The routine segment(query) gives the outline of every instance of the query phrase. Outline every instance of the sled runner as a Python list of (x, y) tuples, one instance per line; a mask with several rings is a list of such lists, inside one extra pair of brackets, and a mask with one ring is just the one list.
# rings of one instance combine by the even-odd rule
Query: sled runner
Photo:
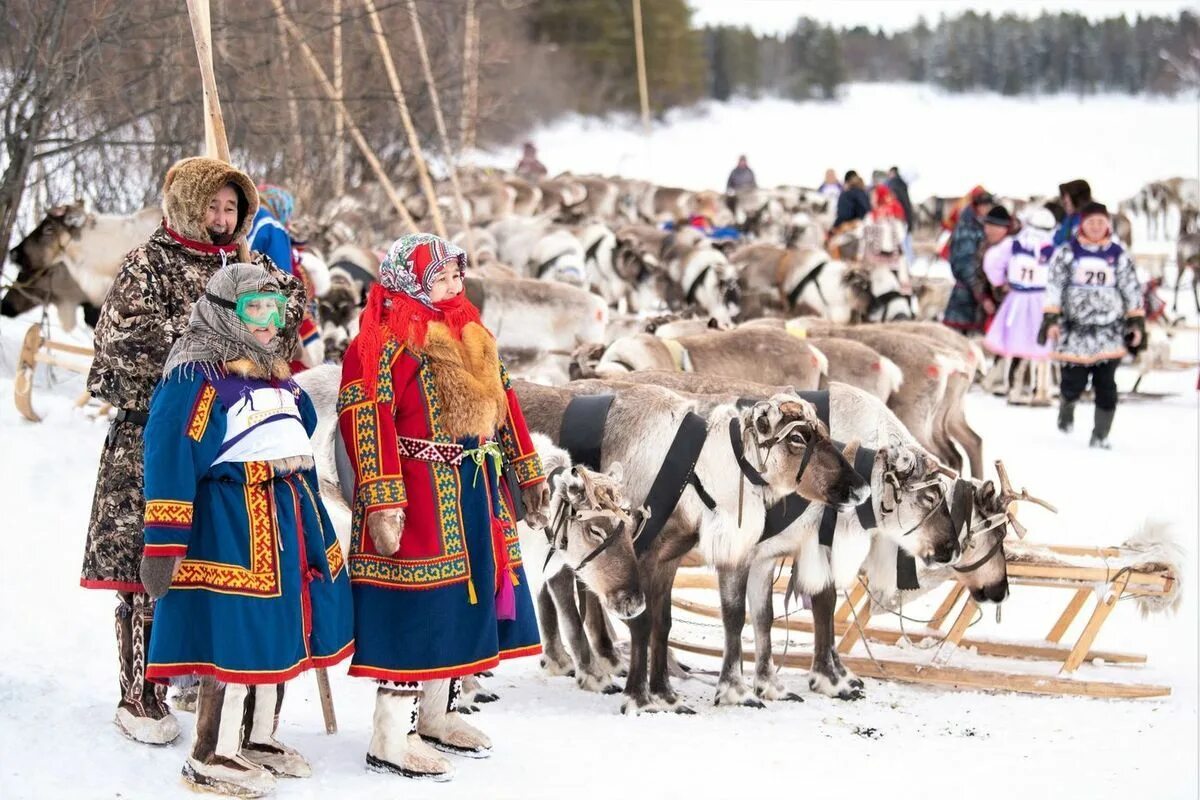
[[(33, 324), (26, 333), (19, 356), (14, 383), (14, 401), (20, 415), (33, 422), (40, 422), (43, 418), (34, 410), (32, 400), (34, 376), (38, 363), (69, 370), (86, 376), (94, 353), (91, 348), (51, 341), (44, 335), (41, 324)], [(91, 395), (85, 391), (75, 402), (76, 408), (83, 408), (92, 400)], [(104, 415), (108, 413), (110, 406), (103, 404), (97, 414)], [(73, 358), (62, 358), (59, 353), (88, 359), (84, 361)]]
[[(1072, 594), (1042, 641), (971, 638), (965, 634), (981, 608), (960, 583), (947, 582), (943, 599), (927, 625), (907, 623), (900, 629), (871, 624), (872, 600), (864, 577), (846, 597), (835, 612), (837, 648), (845, 665), (861, 676), (963, 689), (1130, 699), (1168, 696), (1172, 692), (1169, 686), (1078, 679), (1071, 676), (1085, 662), (1116, 668), (1136, 666), (1147, 662), (1144, 654), (1091, 649), (1094, 641), (1119, 599), (1132, 599), (1153, 610), (1174, 604), (1179, 594), (1174, 565), (1137, 549), (1025, 544), (1011, 539), (1005, 544), (1009, 585), (1071, 590)], [(998, 662), (993, 670), (948, 665), (960, 646), (994, 658), (1058, 663), (1058, 676), (1014, 671), (1009, 664)], [(924, 662), (870, 657), (861, 644), (863, 633), (869, 644), (898, 645), (906, 639), (912, 642), (937, 641)], [(705, 570), (681, 569), (674, 585), (676, 590), (717, 589), (716, 576)], [(719, 606), (675, 596), (672, 604), (679, 610), (704, 617), (721, 618)], [(811, 634), (814, 625), (802, 611), (792, 619), (776, 619), (775, 628)], [(808, 669), (813, 655), (793, 645), (779, 660), (778, 664)], [(721, 657), (721, 647), (676, 639), (670, 643), (681, 650)], [(1091, 613), (1074, 638), (1067, 637), (1092, 594), (1097, 596)], [(786, 590), (787, 578), (780, 578), (773, 587), (778, 594)], [(751, 647), (745, 657), (754, 661)]]

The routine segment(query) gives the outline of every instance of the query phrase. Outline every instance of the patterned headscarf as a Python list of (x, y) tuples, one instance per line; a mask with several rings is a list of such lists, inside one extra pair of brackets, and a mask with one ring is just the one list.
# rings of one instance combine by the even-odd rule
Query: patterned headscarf
[(431, 288), (445, 270), (448, 264), (453, 261), (460, 274), (466, 273), (466, 255), (464, 251), (452, 244), (432, 234), (423, 233), (403, 236), (392, 244), (379, 269), (379, 280), (388, 291), (404, 294), (430, 308), (435, 308), (430, 296)]
[(294, 212), (295, 203), (293, 195), (288, 191), (276, 185), (263, 184), (258, 187), (259, 201), (282, 225), (287, 226)]
[(444, 325), (452, 337), (461, 338), (463, 329), (471, 323), (481, 324), (479, 312), (468, 300), (464, 291), (452, 298), (434, 303), (430, 295), (432, 286), (448, 267), (465, 274), (467, 259), (463, 250), (432, 234), (409, 234), (395, 241), (379, 266), (379, 279), (370, 290), (364, 310), (360, 316), (359, 353), (364, 366), (364, 387), (371, 398), (375, 396), (378, 361), (388, 338), (415, 349), (423, 348), (428, 325), (435, 322)]
[(164, 378), (179, 366), (192, 365), (210, 376), (217, 374), (225, 362), (246, 357), (265, 375), (272, 375), (274, 363), (279, 360), (276, 348), (279, 337), (268, 347), (261, 345), (235, 311), (209, 300), (208, 294), (234, 304), (242, 294), (253, 292), (281, 292), (280, 286), (270, 270), (261, 266), (245, 263), (232, 263), (221, 268), (209, 279), (205, 295), (193, 304), (187, 329), (172, 347), (163, 372)]

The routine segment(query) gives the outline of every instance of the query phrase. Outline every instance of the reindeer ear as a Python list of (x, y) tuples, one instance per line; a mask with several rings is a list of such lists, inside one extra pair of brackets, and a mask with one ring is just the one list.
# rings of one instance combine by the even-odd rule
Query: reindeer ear
[(624, 470), (622, 464), (619, 462), (613, 462), (610, 466), (607, 472), (608, 476), (617, 482), (623, 482), (623, 474)]

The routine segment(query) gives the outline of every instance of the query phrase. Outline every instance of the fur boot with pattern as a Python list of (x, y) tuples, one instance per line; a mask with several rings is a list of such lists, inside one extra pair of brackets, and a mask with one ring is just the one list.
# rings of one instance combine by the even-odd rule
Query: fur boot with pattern
[(180, 726), (165, 703), (166, 687), (147, 681), (145, 677), (146, 647), (153, 616), (153, 602), (148, 595), (140, 593), (121, 593), (121, 602), (116, 610), (115, 623), (120, 665), (119, 681), (122, 695), (113, 721), (123, 734), (134, 741), (155, 745), (164, 745), (172, 742), (180, 735)]
[(472, 758), (488, 758), (492, 751), (492, 741), (483, 733), (465, 721), (458, 712), (458, 701), (462, 687), (462, 678), (424, 681), (418, 730), (422, 739), (441, 751)]
[(278, 777), (303, 778), (311, 777), (312, 771), (308, 762), (300, 753), (275, 739), (286, 684), (267, 684), (249, 687), (244, 709), (241, 755), (247, 760), (265, 768)]
[(210, 677), (202, 677), (198, 696), (195, 734), (192, 750), (182, 770), (183, 781), (198, 790), (236, 797), (253, 798), (265, 796), (274, 790), (276, 781), (271, 772), (246, 758), (242, 753), (243, 729), (247, 698), (253, 687), (235, 684), (223, 684)]
[(450, 762), (427, 745), (417, 733), (421, 711), (421, 689), (418, 683), (390, 684), (379, 685), (374, 716), (372, 737), (365, 760), (369, 769), (380, 772), (388, 772), (410, 778), (442, 782), (450, 780), (454, 774), (454, 769)]

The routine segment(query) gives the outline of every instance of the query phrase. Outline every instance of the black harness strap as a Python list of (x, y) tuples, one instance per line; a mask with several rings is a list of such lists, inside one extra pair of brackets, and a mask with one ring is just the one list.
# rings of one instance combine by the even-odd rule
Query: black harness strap
[[(860, 446), (856, 452), (853, 466), (857, 474), (865, 480), (870, 486), (873, 467), (877, 451)], [(873, 498), (869, 498), (855, 508), (860, 523), (865, 530), (870, 530), (876, 528), (878, 524), (874, 510)]]
[(572, 398), (565, 410), (560, 429), (559, 443), (570, 455), (573, 464), (585, 466), (597, 471), (601, 470), (602, 442), (608, 414), (615, 398), (614, 394), (599, 394), (597, 395), (579, 395)]
[(690, 305), (695, 302), (695, 296), (697, 289), (708, 273), (712, 271), (712, 265), (704, 267), (687, 289), (685, 296), (686, 303)]
[(694, 477), (694, 468), (706, 439), (707, 423), (704, 418), (690, 411), (684, 416), (643, 504), (649, 509), (649, 518), (635, 544), (635, 549), (638, 555), (644, 554), (653, 543), (678, 504), (683, 492), (689, 484), (695, 486), (705, 504), (715, 508), (715, 503)]
[(817, 412), (819, 418), (825, 425), (828, 430), (830, 423), (830, 394), (828, 390), (819, 390), (815, 391), (802, 391), (797, 393), (802, 399), (813, 404)]
[(596, 258), (600, 244), (604, 241), (603, 235), (594, 241), (585, 251), (585, 262), (598, 260)]
[[(970, 525), (973, 514), (974, 498), (974, 485), (969, 481), (957, 479), (954, 485), (950, 507), (950, 514), (956, 537), (961, 541), (964, 529)], [(917, 590), (921, 588), (917, 574), (915, 557), (897, 546), (897, 557), (896, 576), (898, 590)], [(961, 571), (969, 571), (973, 568), (977, 568), (995, 553), (991, 552), (980, 561), (965, 570), (954, 569)]]
[[(823, 269), (827, 266), (828, 262), (824, 260), (803, 276), (791, 290), (787, 294), (787, 302), (789, 308), (794, 307), (798, 299), (805, 289), (816, 280)], [(820, 293), (822, 301), (827, 304), (818, 284), (818, 292)]]
[(751, 484), (762, 487), (769, 484), (756, 469), (746, 460), (744, 450), (740, 420), (739, 416), (735, 416), (730, 419), (728, 429), (731, 446), (736, 460), (743, 475)]
[[(893, 300), (900, 298), (904, 298), (907, 304), (910, 318), (913, 316), (912, 307), (912, 300), (911, 296), (895, 290), (891, 290), (878, 296), (873, 296), (868, 307), (868, 316), (872, 315), (876, 310), (882, 309), (886, 310), (886, 306)], [(890, 321), (885, 319), (881, 321)]]
[(564, 251), (541, 263), (537, 268), (535, 274), (538, 279), (542, 278), (557, 262), (562, 257), (569, 254), (569, 251)]
[(896, 577), (898, 590), (916, 590), (921, 588), (919, 582), (916, 569), (916, 562), (914, 557), (906, 551), (898, 547), (896, 562)]

